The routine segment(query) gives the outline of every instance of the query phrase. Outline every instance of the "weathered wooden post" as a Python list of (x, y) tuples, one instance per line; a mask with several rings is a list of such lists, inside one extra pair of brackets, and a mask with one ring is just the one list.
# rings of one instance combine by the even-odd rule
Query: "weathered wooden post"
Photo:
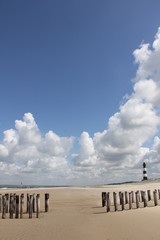
[(156, 207), (158, 204), (157, 193), (156, 189), (154, 192), (153, 190), (153, 193), (154, 203)]
[(121, 199), (122, 211), (124, 210), (124, 194), (125, 193), (121, 192)]
[(104, 207), (104, 199), (103, 195), (104, 197), (104, 193), (103, 191), (101, 195), (102, 203), (102, 207)]
[(122, 192), (120, 190), (119, 195), (119, 202), (121, 206), (122, 203), (121, 194)]
[(135, 201), (134, 191), (131, 191), (132, 195), (132, 203), (136, 202)]
[(106, 211), (109, 212), (110, 212), (110, 203), (111, 205), (110, 197), (110, 193), (108, 192), (106, 196)]
[(139, 191), (137, 191), (136, 193), (135, 191), (136, 197), (136, 207), (139, 208), (140, 207), (139, 198)]
[(36, 199), (36, 205), (37, 209), (36, 213), (36, 217), (39, 218), (40, 214), (40, 194), (37, 194)]
[(20, 218), (23, 218), (24, 206), (24, 194), (22, 193), (20, 197)]
[(125, 191), (125, 203), (128, 204), (128, 193), (129, 192)]
[(117, 198), (117, 193), (115, 192), (113, 192), (113, 197), (114, 201), (115, 211), (119, 210), (118, 209)]
[(29, 193), (27, 193), (27, 197), (26, 208), (26, 213), (29, 213), (29, 207), (30, 197)]
[(137, 191), (139, 198), (139, 202), (141, 202), (140, 191), (139, 190)]
[(9, 194), (5, 194), (6, 198), (6, 213), (8, 213), (9, 203)]
[(143, 197), (144, 207), (147, 207), (147, 200), (146, 195), (146, 191), (143, 191)]
[(32, 218), (33, 206), (33, 195), (30, 195), (29, 204), (29, 218)]
[(15, 218), (18, 219), (19, 217), (19, 195), (16, 195), (16, 207)]
[(148, 201), (151, 201), (151, 192), (152, 191), (148, 190), (147, 189)]
[(9, 207), (10, 219), (13, 219), (14, 207), (14, 198), (13, 194), (10, 194), (10, 206)]
[(158, 194), (160, 200), (160, 189), (158, 189)]
[[(49, 210), (49, 194), (47, 193), (45, 193), (45, 212), (48, 212)], [(106, 195), (105, 194), (105, 196), (106, 196)], [(106, 197), (105, 198), (106, 200)]]
[(2, 219), (5, 219), (6, 217), (6, 196), (2, 196)]
[(0, 193), (0, 214), (2, 210), (2, 195)]
[(16, 193), (14, 193), (13, 198), (14, 198), (13, 200), (13, 204), (14, 214), (16, 211)]
[(11, 196), (13, 196), (12, 192), (11, 194), (10, 192), (9, 201), (9, 213), (10, 215), (11, 202)]
[(129, 209), (132, 209), (132, 192), (129, 192)]
[(145, 191), (141, 191), (141, 201), (144, 202), (143, 196), (144, 192)]
[[(139, 190), (135, 191), (137, 192), (139, 199), (139, 204), (141, 201), (141, 194)], [(136, 198), (136, 194), (135, 192), (135, 196)]]
[[(102, 206), (103, 208), (106, 204), (106, 192), (102, 192)], [(45, 195), (45, 203), (46, 201), (46, 193)]]
[(35, 213), (35, 192), (33, 195), (33, 213)]

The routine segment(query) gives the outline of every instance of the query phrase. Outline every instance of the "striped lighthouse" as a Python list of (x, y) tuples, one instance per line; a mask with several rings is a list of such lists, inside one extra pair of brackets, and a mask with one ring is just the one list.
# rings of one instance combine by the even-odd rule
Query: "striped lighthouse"
[(147, 173), (146, 164), (147, 163), (143, 162), (143, 180), (147, 180), (148, 178), (147, 177)]

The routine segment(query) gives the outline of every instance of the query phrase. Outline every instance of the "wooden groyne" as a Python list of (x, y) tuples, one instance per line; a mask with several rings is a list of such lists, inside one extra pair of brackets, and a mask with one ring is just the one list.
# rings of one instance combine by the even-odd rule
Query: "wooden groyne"
[(150, 207), (156, 206), (160, 205), (160, 189), (155, 189), (152, 193), (151, 190), (145, 190), (147, 191), (142, 190), (132, 191), (126, 192), (128, 191), (122, 192), (123, 191), (117, 192), (113, 192), (113, 194), (110, 192), (102, 192), (102, 207), (105, 207), (106, 205), (106, 212), (112, 212), (128, 210), (135, 209)]
[[(24, 218), (24, 214), (28, 214), (28, 217), (31, 218), (35, 217), (38, 218), (40, 217), (41, 210), (40, 209), (40, 194), (35, 195), (35, 194), (30, 195), (29, 193), (26, 194), (26, 199), (24, 194), (25, 193), (20, 194), (12, 193), (9, 194), (7, 193), (3, 195), (1, 193), (0, 196), (0, 212), (2, 215), (2, 219), (6, 219), (7, 218), (7, 214), (9, 215), (8, 218), (12, 219), (14, 218), (18, 219), (19, 218), (23, 219)], [(45, 212), (49, 212), (49, 194), (47, 193), (45, 193)], [(26, 203), (26, 208), (25, 206)]]

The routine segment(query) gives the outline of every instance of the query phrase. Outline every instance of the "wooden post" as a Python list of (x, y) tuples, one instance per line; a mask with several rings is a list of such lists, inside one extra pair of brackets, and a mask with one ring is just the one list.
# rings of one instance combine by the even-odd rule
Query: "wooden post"
[[(106, 192), (102, 192), (102, 206), (103, 208), (106, 204)], [(46, 204), (46, 193), (45, 195), (45, 204)], [(45, 206), (46, 206), (46, 205), (45, 205)]]
[(121, 199), (122, 211), (124, 210), (124, 194), (125, 193), (121, 192)]
[(143, 196), (144, 192), (145, 191), (141, 191), (141, 201), (144, 202)]
[(140, 191), (138, 189), (137, 193), (139, 197), (139, 202), (141, 202)]
[(156, 189), (154, 192), (153, 190), (154, 203), (156, 207), (158, 204), (157, 193)]
[(132, 195), (132, 203), (136, 202), (135, 201), (134, 191), (131, 191)]
[(33, 195), (33, 213), (35, 213), (35, 192)]
[(129, 209), (132, 209), (132, 192), (129, 192)]
[(160, 200), (160, 189), (158, 189), (158, 194)]
[(14, 214), (16, 211), (16, 193), (14, 193), (13, 198), (14, 198), (13, 200), (13, 204)]
[(147, 200), (146, 195), (146, 191), (143, 191), (143, 197), (144, 207), (147, 207)]
[(104, 193), (103, 191), (101, 195), (102, 199), (102, 207), (104, 207), (104, 199), (103, 195), (104, 197)]
[(139, 208), (140, 207), (139, 198), (139, 191), (137, 191), (136, 193), (135, 191), (136, 197), (136, 207)]
[[(139, 202), (141, 202), (141, 194), (139, 190), (137, 190), (137, 193), (139, 198)], [(136, 197), (136, 194), (135, 195)]]
[(113, 192), (113, 196), (114, 200), (115, 211), (119, 210), (118, 209), (117, 198), (117, 193), (115, 192)]
[[(45, 212), (48, 212), (49, 210), (49, 194), (47, 193), (45, 193)], [(106, 192), (105, 195), (106, 197)]]
[(0, 193), (0, 214), (2, 210), (2, 195)]
[(14, 207), (14, 198), (13, 194), (10, 194), (10, 206), (9, 207), (10, 219), (13, 219)]
[(26, 213), (29, 213), (29, 208), (30, 196), (28, 192), (27, 194), (27, 202), (26, 209)]
[(11, 203), (11, 196), (13, 196), (12, 192), (11, 194), (10, 192), (9, 201), (9, 213), (10, 215)]
[(40, 194), (37, 194), (36, 199), (36, 208), (37, 206), (36, 217), (39, 218), (40, 216)]
[(121, 193), (122, 193), (120, 190), (119, 195), (119, 204), (122, 205)]
[(151, 192), (152, 191), (148, 190), (147, 189), (148, 201), (151, 201)]
[(125, 191), (125, 203), (128, 204), (128, 193), (129, 192)]
[(29, 206), (29, 218), (32, 218), (33, 206), (33, 195), (30, 195)]
[(15, 218), (18, 219), (19, 217), (19, 195), (16, 195), (16, 207)]
[(6, 198), (6, 213), (8, 213), (9, 201), (9, 194), (5, 194)]
[(6, 196), (2, 196), (2, 219), (5, 219), (6, 217)]
[(110, 197), (110, 193), (108, 192), (106, 196), (106, 211), (109, 212), (110, 212), (110, 202), (111, 204)]
[(20, 197), (20, 218), (23, 218), (24, 206), (24, 194), (22, 193)]

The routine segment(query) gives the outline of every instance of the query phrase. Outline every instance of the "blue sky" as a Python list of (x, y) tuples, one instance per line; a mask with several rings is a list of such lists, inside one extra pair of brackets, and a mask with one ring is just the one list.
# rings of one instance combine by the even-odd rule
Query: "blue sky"
[(133, 61), (132, 53), (144, 39), (145, 43), (151, 40), (157, 30), (159, 22), (159, 1), (85, 1), (43, 1), (1, 1), (0, 6), (0, 25), (1, 31), (0, 46), (0, 74), (1, 90), (0, 95), (1, 109), (0, 132), (3, 133), (4, 129), (12, 127), (15, 119), (22, 117), (24, 113), (29, 111), (33, 113), (40, 127), (44, 131), (52, 129), (61, 135), (74, 135), (79, 136), (82, 131), (87, 130), (91, 135), (96, 131), (103, 130), (107, 123), (109, 117), (119, 108), (119, 104), (124, 94), (131, 92), (132, 85), (130, 80), (135, 76), (135, 68)]
[[(132, 94), (133, 90), (133, 84), (132, 79), (135, 78), (138, 66), (134, 63), (135, 59), (133, 55), (134, 50), (138, 48), (141, 43), (152, 43), (155, 35), (160, 24), (159, 14), (160, 4), (159, 0), (143, 0), (139, 1), (117, 0), (65, 0), (55, 1), (45, 0), (20, 1), (1, 0), (0, 5), (0, 105), (1, 112), (0, 123), (0, 138), (3, 143), (4, 141), (3, 131), (11, 129), (15, 129), (15, 120), (22, 119), (25, 113), (31, 113), (43, 137), (50, 129), (60, 137), (64, 136), (67, 138), (73, 136), (75, 142), (79, 141), (81, 135), (85, 130), (92, 139), (96, 132), (103, 132), (108, 126), (110, 117), (120, 110), (119, 108), (125, 94)], [(76, 150), (78, 153), (73, 152), (79, 147), (75, 143), (69, 151), (75, 154), (80, 154), (81, 150)], [(140, 145), (144, 146), (145, 142), (153, 138), (155, 133), (143, 140)], [(80, 161), (70, 155), (66, 159), (73, 158), (73, 162)]]

